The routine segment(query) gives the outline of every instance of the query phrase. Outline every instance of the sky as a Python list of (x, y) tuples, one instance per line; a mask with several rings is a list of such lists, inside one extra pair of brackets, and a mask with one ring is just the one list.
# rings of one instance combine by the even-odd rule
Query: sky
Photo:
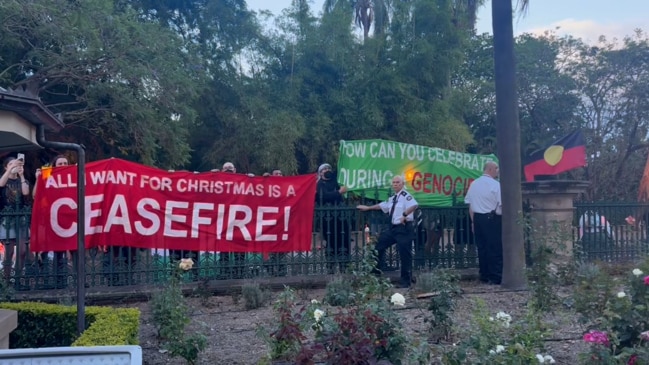
[[(526, 15), (514, 18), (514, 31), (516, 35), (527, 32), (540, 34), (547, 30), (551, 30), (560, 35), (569, 34), (577, 38), (581, 38), (590, 43), (595, 43), (602, 34), (609, 40), (613, 38), (621, 39), (628, 35), (632, 35), (635, 28), (641, 28), (644, 32), (649, 32), (649, 0), (530, 0), (528, 11)], [(267, 9), (277, 15), (290, 4), (292, 0), (247, 0), (248, 5), (251, 10)], [(491, 0), (479, 10), (477, 28), (479, 33), (491, 32)], [(311, 0), (312, 8), (316, 15), (322, 10), (323, 0)]]

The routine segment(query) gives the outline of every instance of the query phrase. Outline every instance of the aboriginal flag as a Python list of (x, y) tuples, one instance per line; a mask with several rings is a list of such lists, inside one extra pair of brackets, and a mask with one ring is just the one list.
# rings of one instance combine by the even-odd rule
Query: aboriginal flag
[(578, 130), (554, 142), (546, 148), (533, 152), (528, 158), (524, 168), (525, 177), (527, 181), (534, 181), (535, 175), (554, 175), (580, 167), (587, 166), (584, 137), (581, 132)]

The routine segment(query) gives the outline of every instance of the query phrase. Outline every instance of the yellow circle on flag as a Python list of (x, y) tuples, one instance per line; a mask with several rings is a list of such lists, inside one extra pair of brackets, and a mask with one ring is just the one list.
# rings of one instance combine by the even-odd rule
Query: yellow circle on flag
[(561, 161), (564, 149), (563, 146), (557, 145), (553, 145), (546, 149), (544, 153), (544, 159), (550, 166), (554, 166), (556, 165)]

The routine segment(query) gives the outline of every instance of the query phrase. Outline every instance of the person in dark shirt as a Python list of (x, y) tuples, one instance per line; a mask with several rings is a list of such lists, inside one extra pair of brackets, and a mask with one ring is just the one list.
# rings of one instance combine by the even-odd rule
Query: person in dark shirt
[[(321, 215), (319, 224), (322, 230), (323, 239), (326, 241), (327, 267), (330, 274), (334, 273), (335, 263), (338, 263), (341, 271), (344, 271), (346, 266), (349, 261), (350, 251), (350, 229), (349, 222), (342, 215), (343, 211), (333, 211), (331, 210), (327, 212), (334, 215), (329, 214)], [(337, 183), (330, 164), (324, 163), (318, 169), (318, 178), (316, 190), (316, 207), (331, 207), (343, 204), (343, 195), (347, 190), (345, 186), (341, 186)]]
[(13, 214), (7, 214), (8, 211), (14, 210), (19, 210), (29, 203), (30, 187), (24, 176), (24, 159), (18, 159), (13, 157), (9, 157), (4, 160), (4, 171), (0, 178), (0, 239), (5, 247), (5, 256), (3, 259), (3, 268), (5, 280), (10, 280), (15, 249), (18, 245), (18, 258), (15, 269), (17, 273), (22, 271), (28, 258), (28, 252), (27, 243), (28, 237), (27, 222), (24, 216), (20, 216)]

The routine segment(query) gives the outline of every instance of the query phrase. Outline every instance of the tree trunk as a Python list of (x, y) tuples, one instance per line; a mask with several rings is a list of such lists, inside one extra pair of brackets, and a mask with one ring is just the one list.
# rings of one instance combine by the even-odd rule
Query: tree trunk
[(526, 286), (523, 226), (519, 219), (522, 215), (520, 138), (520, 129), (517, 105), (517, 93), (513, 31), (512, 0), (492, 0), (492, 23), (494, 39), (494, 49), (496, 104), (497, 151), (500, 164), (500, 175), (502, 204), (503, 271), (502, 286), (509, 289), (518, 289)]

